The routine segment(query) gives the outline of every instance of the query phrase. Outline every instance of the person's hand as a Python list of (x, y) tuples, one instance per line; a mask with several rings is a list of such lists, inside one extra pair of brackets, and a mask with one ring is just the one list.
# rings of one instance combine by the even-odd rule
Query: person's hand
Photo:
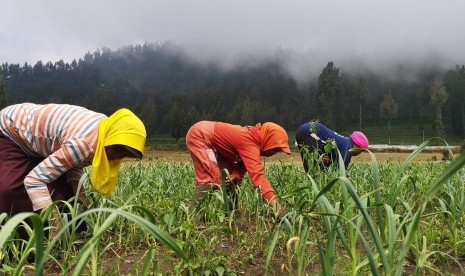
[(91, 202), (88, 196), (84, 187), (79, 185), (79, 181), (72, 181), (74, 182), (70, 182), (70, 186), (71, 186), (73, 191), (75, 195), (75, 199), (76, 199), (78, 203), (80, 203), (83, 209), (87, 209), (90, 207), (91, 203)]
[(322, 162), (325, 167), (329, 167), (332, 163), (332, 161), (328, 155), (326, 153), (322, 158)]
[(273, 197), (268, 203), (273, 210), (276, 215), (276, 216), (280, 217), (283, 213), (283, 209), (279, 201), (276, 197)]
[(85, 192), (80, 192), (78, 196), (78, 201), (82, 206), (84, 210), (90, 208), (88, 207), (92, 204), (91, 203), (89, 198)]
[(53, 205), (43, 210), (43, 212), (48, 213), (48, 217), (50, 230), (49, 239), (50, 241), (54, 239), (59, 231), (60, 231), (62, 227), (61, 224), (61, 220), (60, 215), (57, 208)]
[(241, 181), (237, 179), (230, 176), (227, 176), (225, 180), (225, 184), (226, 188), (230, 191), (235, 191), (238, 187), (239, 189), (240, 183)]

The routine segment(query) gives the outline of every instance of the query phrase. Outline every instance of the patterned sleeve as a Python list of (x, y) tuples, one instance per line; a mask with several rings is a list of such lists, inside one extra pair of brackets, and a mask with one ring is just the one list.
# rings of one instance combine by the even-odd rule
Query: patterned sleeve
[[(62, 144), (61, 148), (46, 158), (40, 163), (25, 177), (24, 184), (27, 192), (32, 202), (34, 211), (50, 206), (52, 202), (51, 196), (48, 190), (47, 184), (52, 182), (71, 169), (82, 164), (93, 152), (93, 148), (83, 140), (78, 138), (74, 138), (66, 141)], [(77, 177), (77, 171), (71, 173), (71, 181)]]

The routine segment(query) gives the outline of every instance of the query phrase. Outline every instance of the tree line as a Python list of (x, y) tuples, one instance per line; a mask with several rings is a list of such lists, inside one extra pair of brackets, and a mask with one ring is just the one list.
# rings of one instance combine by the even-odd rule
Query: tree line
[(411, 80), (388, 80), (385, 76), (368, 73), (362, 75), (344, 71), (330, 60), (317, 78), (310, 77), (306, 83), (297, 82), (282, 66), (278, 60), (270, 59), (252, 66), (244, 65), (226, 70), (213, 63), (200, 63), (189, 60), (176, 45), (167, 43), (132, 45), (114, 50), (102, 48), (69, 63), (61, 61), (47, 62), (38, 61), (33, 65), (26, 63), (22, 65), (3, 63), (0, 72), (0, 107), (21, 102), (48, 103), (63, 103), (79, 105), (102, 113), (109, 114), (121, 107), (131, 108), (145, 122), (149, 134), (169, 134), (176, 138), (184, 137), (187, 130), (194, 122), (201, 120), (215, 120), (250, 126), (258, 122), (273, 121), (292, 131), (302, 123), (313, 119), (317, 119), (342, 133), (369, 125), (384, 125), (390, 128), (391, 123), (412, 126), (433, 125), (438, 135), (445, 137), (448, 133), (456, 135), (465, 135), (465, 69), (463, 65), (445, 71), (435, 68), (424, 70)]

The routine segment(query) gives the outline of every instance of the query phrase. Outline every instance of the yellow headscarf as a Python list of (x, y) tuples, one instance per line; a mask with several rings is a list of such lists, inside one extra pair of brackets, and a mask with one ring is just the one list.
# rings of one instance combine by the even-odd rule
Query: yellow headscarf
[(117, 182), (119, 169), (121, 164), (122, 159), (116, 160), (108, 160), (105, 149), (105, 146), (115, 145), (116, 144), (128, 146), (142, 153), (143, 154), (146, 138), (146, 133), (145, 126), (139, 118), (128, 109), (122, 108), (117, 111), (107, 118), (101, 121), (99, 127), (97, 144), (95, 154), (92, 162), (91, 183), (94, 190), (106, 196), (112, 194), (115, 188)]
[(288, 136), (285, 130), (280, 126), (271, 122), (267, 122), (263, 124), (258, 124), (254, 126), (260, 131), (261, 143), (261, 152), (275, 148), (281, 148), (282, 151), (288, 154), (291, 153), (288, 142)]

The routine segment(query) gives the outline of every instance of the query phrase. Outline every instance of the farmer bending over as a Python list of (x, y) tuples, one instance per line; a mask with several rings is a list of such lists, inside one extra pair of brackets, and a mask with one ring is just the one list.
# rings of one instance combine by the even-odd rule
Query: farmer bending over
[[(296, 132), (296, 143), (299, 148), (305, 172), (309, 173), (309, 164), (311, 156), (311, 152), (317, 151), (319, 156), (322, 155), (320, 165), (323, 167), (327, 167), (334, 162), (337, 164), (338, 155), (337, 150), (338, 149), (342, 156), (346, 169), (351, 161), (352, 156), (358, 156), (364, 149), (368, 149), (369, 143), (367, 138), (361, 131), (354, 131), (350, 136), (346, 137), (341, 135), (318, 122), (309, 122), (301, 125)], [(332, 139), (336, 143), (337, 149), (327, 145)], [(311, 161), (314, 167), (317, 163), (317, 159)]]
[[(92, 164), (91, 179), (92, 189), (104, 195), (109, 195), (114, 191), (121, 162), (124, 157), (142, 158), (146, 137), (146, 133), (144, 125), (139, 118), (127, 109), (120, 109), (109, 117), (78, 106), (59, 104), (38, 105), (30, 103), (11, 105), (0, 111), (0, 213), (6, 213), (11, 216), (23, 212), (38, 211), (46, 209), (56, 200), (67, 200), (76, 195), (79, 181), (83, 173), (83, 167)], [(80, 193), (79, 199), (86, 201), (85, 193)], [(58, 213), (53, 212), (56, 222)], [(55, 222), (55, 227), (59, 227)]]
[(218, 122), (202, 121), (193, 125), (189, 130), (186, 137), (186, 143), (194, 164), (195, 174), (195, 191), (192, 203), (196, 205), (201, 202), (211, 188), (216, 189), (222, 186), (220, 169), (226, 168), (230, 174), (227, 190), (234, 191), (247, 171), (254, 186), (260, 189), (262, 196), (279, 214), (282, 210), (278, 200), (275, 196), (272, 186), (265, 176), (260, 157), (265, 156), (269, 157), (279, 152), (291, 153), (288, 143), (288, 136), (285, 130), (278, 125), (270, 122), (253, 126), (241, 126)]

